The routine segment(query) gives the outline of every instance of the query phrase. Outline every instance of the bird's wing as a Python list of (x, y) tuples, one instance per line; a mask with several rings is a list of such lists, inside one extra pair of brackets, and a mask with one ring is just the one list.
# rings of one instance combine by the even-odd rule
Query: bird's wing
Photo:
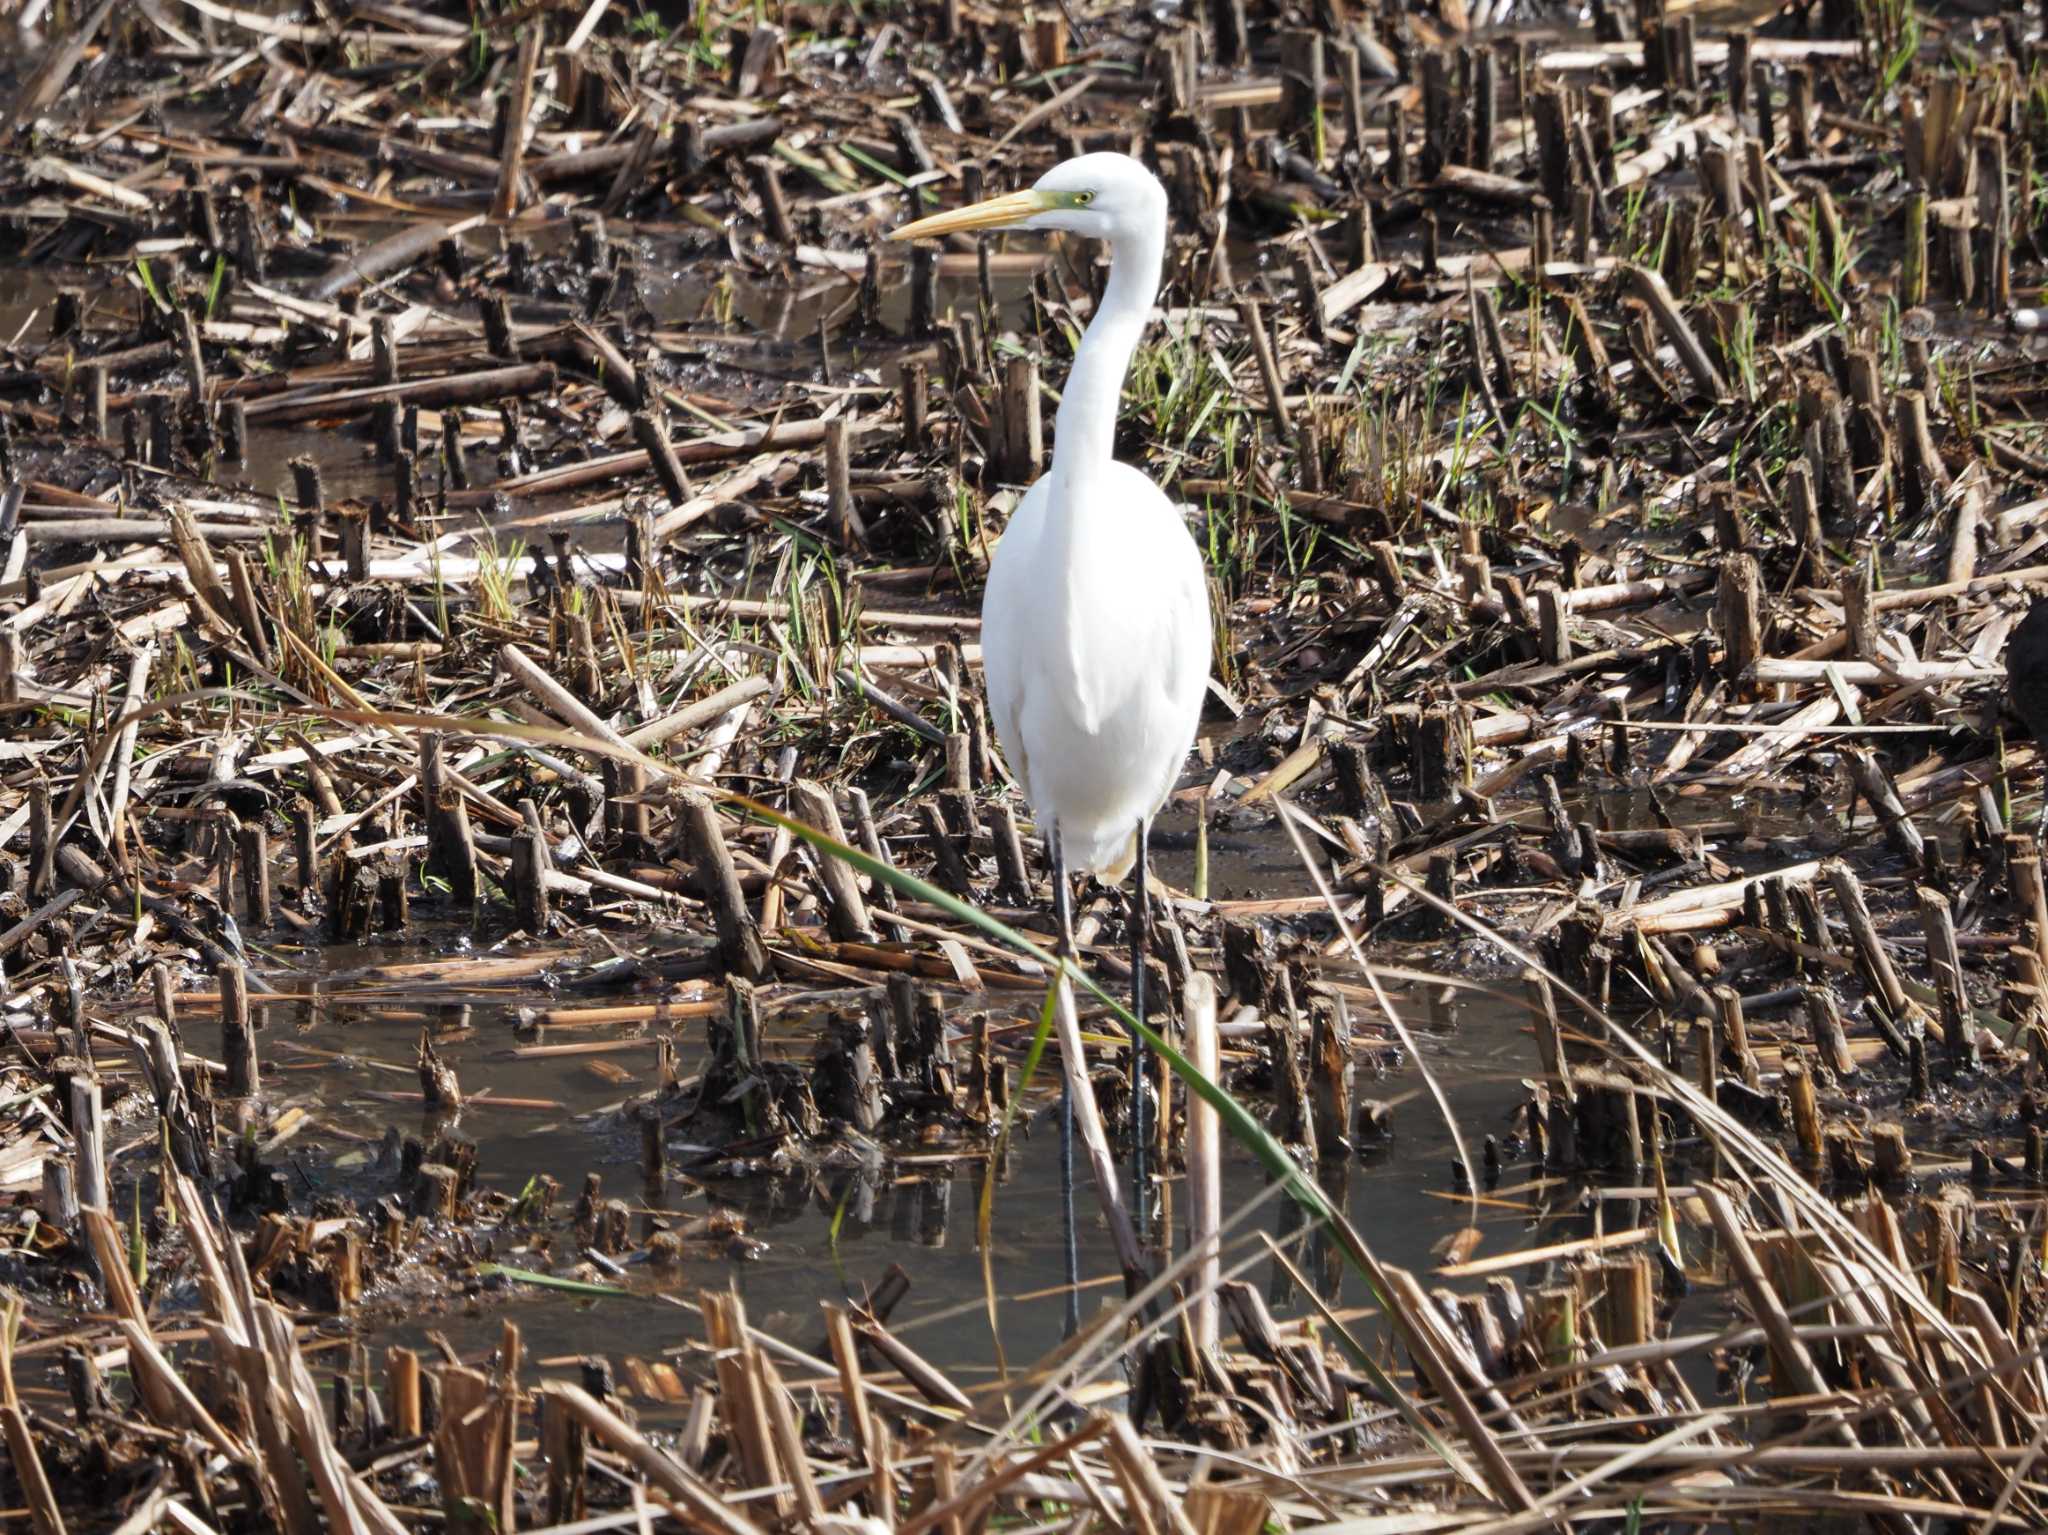
[(1055, 529), (1050, 480), (1032, 487), (997, 547), (984, 596), (982, 643), (990, 712), (1007, 761), (1042, 822), (1057, 817), (1077, 867), (1109, 868), (1130, 827), (1152, 813), (1177, 780), (1197, 727), (1209, 667), (1210, 631), (1206, 569), (1180, 509), (1137, 470), (1114, 462), (1066, 490), (1081, 497), (1074, 523)]
[(1202, 706), (1213, 664), (1214, 629), (1207, 567), (1186, 519), (1193, 508), (1172, 504), (1169, 509), (1185, 538), (1163, 538), (1161, 556), (1170, 572), (1171, 606), (1170, 631), (1165, 647), (1162, 693), (1168, 702), (1165, 711), (1177, 750), (1151, 804), (1155, 811), (1178, 782), (1199, 728)]
[(1197, 714), (1213, 665), (1214, 628), (1208, 570), (1188, 519), (1201, 514), (1197, 508), (1185, 503), (1172, 506), (1173, 513), (1187, 537), (1184, 545), (1172, 545), (1178, 597), (1175, 606), (1178, 627), (1173, 648), (1175, 697), (1188, 701)]
[(1049, 476), (1035, 483), (1024, 495), (996, 546), (984, 591), (981, 636), (984, 677), (990, 715), (1009, 770), (1030, 800), (1030, 766), (1020, 727), (1032, 678), (1022, 638), (1044, 601), (1030, 583), (1039, 559), (1037, 549), (1043, 535), (1050, 482)]
[(1091, 530), (1094, 556), (1077, 578), (1088, 619), (1079, 670), (1090, 733), (1103, 730), (1118, 737), (1131, 778), (1124, 810), (1133, 818), (1151, 814), (1177, 781), (1197, 729), (1210, 668), (1212, 635), (1206, 566), (1180, 507), (1133, 467), (1118, 464), (1104, 480), (1105, 504), (1090, 509), (1099, 519)]

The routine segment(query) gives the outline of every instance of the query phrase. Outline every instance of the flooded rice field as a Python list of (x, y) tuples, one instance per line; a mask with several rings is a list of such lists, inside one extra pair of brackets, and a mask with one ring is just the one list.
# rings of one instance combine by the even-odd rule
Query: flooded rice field
[(35, 1532), (534, 1530), (1231, 1532), (2046, 1528), (2048, 918), (2039, 740), (2048, 739), (2042, 19), (1974, 5), (1342, 4), (1100, 7), (95, 3), (0, 0), (0, 1519)]

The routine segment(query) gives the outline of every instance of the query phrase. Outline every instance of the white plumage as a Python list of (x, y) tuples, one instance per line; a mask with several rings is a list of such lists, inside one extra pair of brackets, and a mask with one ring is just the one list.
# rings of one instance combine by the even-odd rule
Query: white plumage
[(1137, 828), (1155, 814), (1174, 786), (1195, 738), (1211, 653), (1207, 597), (1202, 559), (1177, 507), (1137, 469), (1113, 460), (1083, 485), (1050, 474), (1033, 485), (996, 546), (982, 608), (983, 653), (990, 712), (1007, 761), (1042, 828), (1057, 824), (1069, 869), (1119, 883), (1132, 866)]
[(982, 643), (990, 710), (1006, 761), (1027, 795), (1041, 832), (1057, 836), (1069, 870), (1119, 883), (1131, 869), (1139, 838), (1173, 787), (1194, 741), (1212, 650), (1203, 560), (1180, 511), (1147, 477), (1112, 456), (1122, 385), (1157, 291), (1166, 235), (1166, 195), (1154, 177), (1127, 155), (1092, 153), (1058, 165), (1031, 189), (920, 221), (895, 232), (897, 239), (992, 227), (1061, 228), (1112, 244), (1112, 277), (1078, 350), (1057, 412), (1051, 471), (1029, 489), (997, 545), (983, 602)]

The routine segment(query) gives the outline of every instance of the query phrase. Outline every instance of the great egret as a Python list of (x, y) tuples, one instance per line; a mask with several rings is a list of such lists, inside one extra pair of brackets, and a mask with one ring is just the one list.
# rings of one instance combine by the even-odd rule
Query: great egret
[[(1110, 243), (1110, 280), (1076, 354), (1057, 408), (1051, 471), (1030, 487), (996, 546), (984, 595), (981, 638), (989, 705), (1001, 747), (1051, 848), (1061, 942), (1071, 943), (1068, 870), (1118, 884), (1136, 867), (1132, 910), (1133, 1012), (1143, 1020), (1147, 916), (1146, 855), (1151, 820), (1174, 786), (1194, 740), (1211, 660), (1211, 629), (1204, 565), (1179, 508), (1141, 472), (1113, 457), (1122, 386), (1159, 287), (1167, 230), (1167, 196), (1156, 178), (1129, 155), (1096, 152), (1065, 161), (1028, 189), (922, 219), (892, 231), (898, 241), (983, 229), (1061, 230)], [(1141, 1228), (1145, 1203), (1144, 1052), (1134, 1040), (1134, 1163)]]

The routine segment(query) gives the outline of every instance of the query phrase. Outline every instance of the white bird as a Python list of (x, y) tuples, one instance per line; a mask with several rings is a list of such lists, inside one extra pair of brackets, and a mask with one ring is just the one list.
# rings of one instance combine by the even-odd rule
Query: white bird
[[(1061, 230), (1110, 243), (1112, 263), (1108, 285), (1073, 360), (1057, 409), (1051, 471), (1030, 487), (997, 544), (984, 594), (981, 639), (989, 706), (1006, 762), (1023, 789), (1052, 853), (1062, 941), (1068, 941), (1066, 871), (1093, 874), (1114, 885), (1137, 867), (1133, 909), (1134, 1011), (1143, 1019), (1145, 860), (1151, 820), (1175, 785), (1194, 741), (1211, 662), (1211, 624), (1204, 564), (1180, 508), (1142, 473), (1112, 456), (1122, 387), (1158, 290), (1167, 235), (1167, 198), (1157, 179), (1131, 156), (1095, 152), (1058, 164), (1031, 188), (912, 222), (890, 236), (907, 240), (979, 229)], [(1143, 1094), (1136, 1124), (1142, 1202)]]

